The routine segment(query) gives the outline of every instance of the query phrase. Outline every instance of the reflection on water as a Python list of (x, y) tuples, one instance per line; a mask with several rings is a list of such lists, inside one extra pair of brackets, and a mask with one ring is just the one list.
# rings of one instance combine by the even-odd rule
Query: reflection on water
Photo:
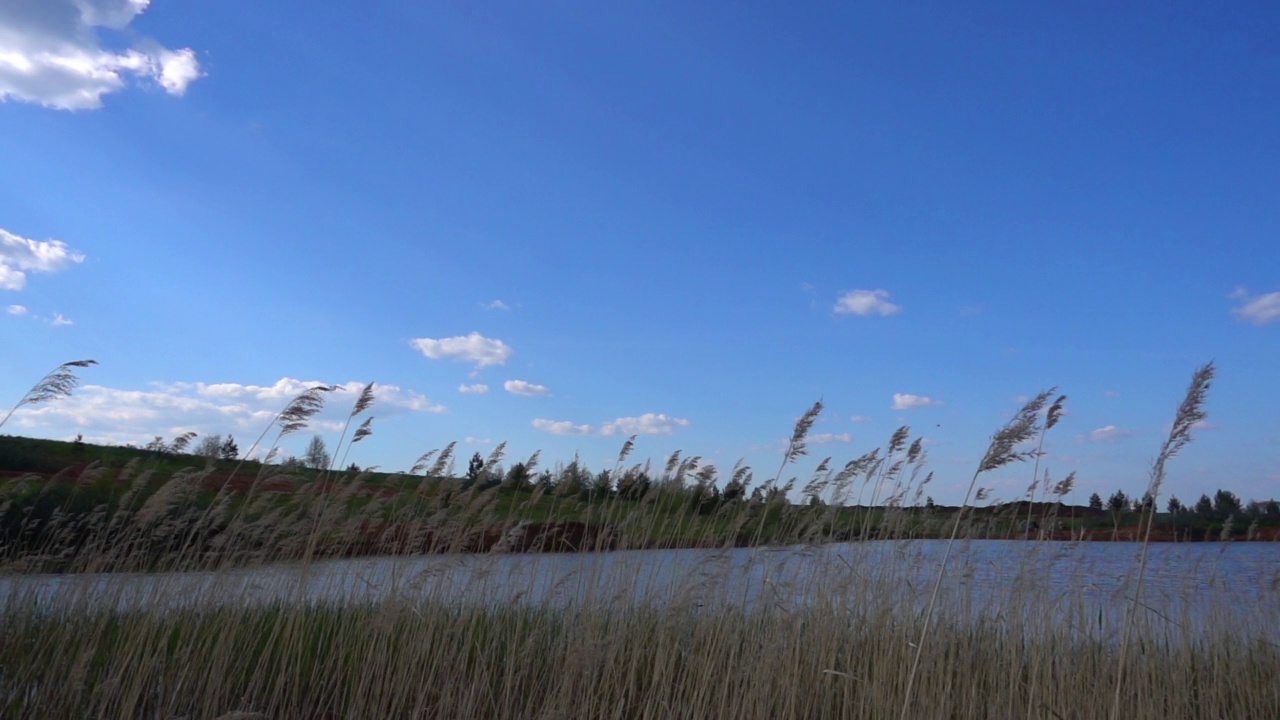
[[(558, 606), (646, 603), (675, 608), (696, 608), (725, 604), (786, 610), (820, 603), (839, 608), (888, 597), (903, 610), (919, 610), (931, 597), (947, 542), (911, 540), (768, 549), (666, 550), (571, 554), (422, 556), (333, 560), (303, 565), (273, 565), (211, 573), (11, 576), (0, 578), (0, 604), (35, 603), (48, 608), (69, 608), (81, 603), (113, 603), (120, 608), (276, 602), (374, 603), (390, 600), (427, 600), (498, 605), (524, 603)], [(964, 541), (955, 543), (936, 606), (952, 616), (1011, 617), (1022, 611), (1059, 608), (1062, 615), (1098, 615), (1098, 622), (1112, 622), (1133, 597), (1140, 547), (1136, 544), (1095, 542)], [(1280, 618), (1280, 544), (1256, 543), (1152, 544), (1140, 600), (1145, 613), (1174, 627), (1196, 627), (1230, 613), (1235, 627), (1275, 641), (1274, 619)]]

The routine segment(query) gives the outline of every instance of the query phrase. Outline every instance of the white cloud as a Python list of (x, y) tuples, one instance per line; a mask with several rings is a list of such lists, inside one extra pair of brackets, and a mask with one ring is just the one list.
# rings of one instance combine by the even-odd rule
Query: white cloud
[(22, 237), (0, 228), (0, 289), (18, 291), (25, 288), (28, 272), (47, 273), (56, 272), (85, 259), (84, 255), (70, 249), (64, 242), (56, 240), (37, 241)]
[(926, 396), (910, 394), (895, 393), (893, 396), (893, 403), (892, 408), (896, 410), (903, 410), (921, 407), (941, 405), (942, 402)]
[(451, 359), (476, 363), (478, 368), (494, 365), (503, 365), (509, 359), (513, 352), (511, 347), (499, 339), (486, 338), (477, 332), (472, 332), (468, 335), (443, 338), (417, 338), (410, 341), (410, 345), (432, 360)]
[(890, 316), (901, 312), (902, 307), (889, 301), (890, 293), (882, 289), (867, 290), (863, 288), (847, 292), (838, 299), (833, 310), (838, 314), (852, 314), (862, 316), (875, 315)]
[(75, 323), (60, 313), (55, 312), (54, 317), (50, 322), (51, 325), (55, 327), (65, 326), (69, 326)]
[(553, 434), (560, 435), (586, 435), (592, 433), (592, 426), (585, 424), (575, 424), (570, 421), (558, 421), (540, 418), (537, 418), (532, 421), (532, 426), (536, 429)]
[(818, 433), (808, 436), (808, 441), (813, 444), (844, 443), (851, 443), (854, 437), (848, 433)]
[(466, 383), (459, 385), (458, 390), (460, 393), (481, 394), (487, 393), (489, 389), (488, 385), (483, 383), (465, 384)]
[(522, 380), (508, 380), (503, 385), (504, 389), (510, 393), (525, 396), (542, 396), (549, 395), (550, 391), (548, 387), (543, 385), (532, 383)]
[[(278, 412), (296, 395), (321, 383), (284, 378), (272, 385), (225, 383), (156, 383), (146, 390), (121, 389), (89, 384), (75, 390), (72, 395), (46, 404), (22, 407), (14, 413), (11, 425), (53, 437), (81, 432), (91, 441), (114, 443), (144, 443), (157, 435), (168, 437), (190, 430), (204, 435), (234, 433), (244, 448), (266, 429)], [(375, 385), (375, 403), (369, 413), (383, 419), (410, 411), (438, 413), (446, 410), (418, 393), (390, 385)], [(324, 409), (310, 422), (310, 430), (340, 431), (364, 383), (352, 381), (327, 394)]]
[(487, 445), (493, 443), (492, 439), (472, 436), (466, 436), (463, 441), (468, 444), (479, 445)]
[(7, 306), (6, 311), (9, 315), (20, 316), (25, 315), (28, 311), (26, 307), (21, 305), (14, 304)]
[[(171, 95), (180, 96), (202, 74), (193, 49), (170, 49), (126, 29), (128, 25), (150, 5), (150, 0), (28, 0), (24, 2), (0, 2), (0, 100), (13, 99), (65, 110), (101, 108), (103, 96), (123, 89), (127, 76), (155, 83)], [(133, 40), (131, 48), (120, 50), (106, 47), (98, 35), (107, 34), (114, 40)]]
[(856, 423), (860, 423), (870, 421), (871, 417), (863, 415), (855, 415), (850, 418), (850, 422)]
[(510, 307), (500, 299), (496, 299), (488, 303), (482, 303), (481, 307), (488, 310), (495, 310), (506, 311), (510, 310)]
[(1095, 429), (1089, 432), (1085, 437), (1091, 441), (1108, 441), (1120, 439), (1129, 435), (1131, 431), (1112, 425), (1107, 425)]
[(646, 435), (669, 434), (677, 427), (687, 427), (689, 423), (688, 419), (671, 417), (663, 413), (646, 413), (639, 416), (629, 417), (621, 417), (601, 426), (601, 434), (606, 436), (618, 434), (629, 435)]
[(1261, 325), (1280, 320), (1280, 291), (1259, 295), (1251, 295), (1244, 287), (1239, 287), (1229, 296), (1233, 299), (1240, 300), (1241, 304), (1237, 307), (1232, 309), (1232, 314), (1241, 319), (1256, 325)]

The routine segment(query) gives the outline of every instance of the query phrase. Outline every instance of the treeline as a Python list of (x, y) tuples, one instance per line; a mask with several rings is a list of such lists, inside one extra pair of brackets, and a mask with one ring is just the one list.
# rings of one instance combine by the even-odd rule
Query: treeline
[(1099, 494), (1093, 492), (1088, 501), (1088, 507), (1095, 512), (1106, 513), (1118, 528), (1138, 522), (1143, 515), (1156, 515), (1157, 523), (1184, 535), (1218, 533), (1222, 539), (1253, 538), (1261, 529), (1280, 527), (1280, 502), (1275, 499), (1242, 501), (1236, 493), (1223, 489), (1217, 489), (1212, 496), (1203, 493), (1193, 505), (1187, 505), (1176, 496), (1168, 497), (1164, 513), (1154, 513), (1154, 501), (1148, 494), (1136, 499), (1117, 489), (1105, 502)]

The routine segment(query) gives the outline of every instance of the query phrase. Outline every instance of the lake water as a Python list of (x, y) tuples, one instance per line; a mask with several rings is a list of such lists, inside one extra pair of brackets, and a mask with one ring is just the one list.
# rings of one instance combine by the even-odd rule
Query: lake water
[[(0, 576), (0, 606), (34, 602), (43, 607), (69, 609), (84, 603), (129, 608), (276, 602), (361, 603), (426, 600), (493, 605), (520, 603), (572, 606), (646, 603), (691, 610), (725, 604), (790, 610), (820, 603), (847, 609), (888, 597), (903, 610), (917, 610), (930, 601), (947, 542), (910, 540), (763, 549), (665, 550), (570, 554), (420, 556), (331, 560), (306, 565), (278, 564), (209, 573), (36, 575)], [(1130, 543), (990, 541), (957, 541), (938, 591), (938, 609), (953, 616), (1010, 618), (1025, 610), (1043, 617), (1046, 606), (1072, 622), (1114, 623), (1135, 595), (1140, 546)], [(1214, 543), (1151, 545), (1140, 598), (1143, 616), (1178, 629), (1221, 626), (1280, 643), (1280, 543)]]

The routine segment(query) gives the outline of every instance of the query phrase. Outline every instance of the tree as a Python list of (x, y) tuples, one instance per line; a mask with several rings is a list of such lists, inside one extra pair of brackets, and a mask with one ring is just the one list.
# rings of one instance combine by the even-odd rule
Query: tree
[(1111, 514), (1115, 530), (1118, 531), (1122, 517), (1130, 505), (1130, 500), (1126, 494), (1121, 490), (1117, 490), (1108, 500), (1107, 507)]
[(239, 458), (239, 449), (232, 435), (228, 435), (221, 445), (220, 452), (221, 459), (226, 460), (235, 460)]
[(1135, 510), (1139, 510), (1143, 512), (1154, 512), (1155, 504), (1155, 497), (1149, 492), (1145, 492), (1139, 502), (1135, 504)]
[(1185, 508), (1179, 499), (1175, 496), (1171, 496), (1167, 503), (1167, 509), (1170, 514), (1176, 515), (1181, 513)]
[(1088, 508), (1095, 510), (1103, 510), (1103, 501), (1099, 494), (1095, 492), (1090, 495), (1088, 502)]
[(1114, 514), (1124, 513), (1130, 507), (1130, 501), (1127, 495), (1121, 490), (1117, 490), (1108, 500), (1107, 507)]
[(641, 470), (633, 469), (625, 472), (617, 481), (616, 488), (619, 496), (627, 500), (639, 500), (649, 491), (651, 482), (647, 474)]
[(693, 486), (690, 490), (689, 504), (698, 513), (702, 515), (710, 515), (723, 504), (723, 498), (718, 486), (711, 484), (701, 484)]
[(528, 469), (525, 463), (518, 462), (510, 468), (505, 477), (504, 487), (514, 490), (523, 490), (528, 488), (531, 483), (531, 477)]
[(591, 483), (591, 493), (594, 498), (608, 498), (612, 491), (613, 482), (611, 472), (606, 469), (596, 474)]
[(726, 502), (732, 502), (742, 499), (746, 493), (746, 485), (736, 477), (735, 477), (723, 486), (722, 497)]
[(1241, 501), (1234, 493), (1220, 489), (1216, 491), (1213, 501), (1213, 511), (1217, 518), (1224, 519), (1233, 515), (1238, 514), (1241, 509)]
[(481, 482), (484, 471), (484, 458), (476, 451), (468, 464), (465, 487), (471, 487)]
[(579, 457), (575, 455), (573, 461), (561, 470), (555, 486), (555, 494), (560, 497), (568, 497), (576, 495), (587, 489), (591, 474), (582, 468)]
[(1214, 513), (1213, 504), (1207, 495), (1202, 494), (1200, 498), (1196, 503), (1194, 509), (1196, 515), (1205, 520), (1212, 520)]
[(311, 440), (302, 459), (304, 466), (313, 469), (327, 469), (330, 463), (330, 456), (323, 438), (319, 435), (315, 435)]
[(787, 491), (789, 485), (793, 484), (794, 479), (785, 486), (780, 487), (775, 484), (770, 484), (766, 487), (763, 497), (765, 504), (785, 504)]
[(193, 454), (212, 460), (217, 460), (220, 456), (223, 442), (220, 435), (212, 435), (203, 437), (194, 449)]

